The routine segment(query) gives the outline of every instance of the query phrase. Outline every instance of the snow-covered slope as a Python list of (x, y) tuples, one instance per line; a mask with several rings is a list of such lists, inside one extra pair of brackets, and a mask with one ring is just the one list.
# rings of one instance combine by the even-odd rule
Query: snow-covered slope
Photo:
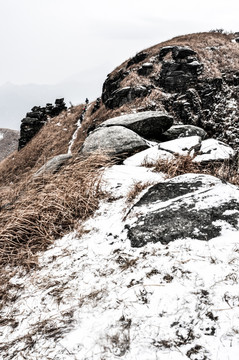
[[(238, 281), (239, 255), (239, 232), (225, 227), (221, 235), (207, 242), (190, 239), (181, 239), (162, 246), (160, 242), (139, 248), (131, 248), (125, 227), (128, 212), (132, 205), (128, 203), (127, 193), (137, 182), (146, 183), (144, 193), (150, 185), (164, 180), (163, 174), (153, 173), (148, 169), (131, 165), (116, 165), (104, 171), (103, 188), (110, 192), (108, 201), (103, 201), (95, 216), (83, 224), (85, 234), (79, 238), (77, 232), (71, 233), (60, 239), (47, 251), (39, 256), (39, 267), (31, 273), (18, 272), (11, 280), (12, 287), (11, 294), (14, 301), (7, 303), (1, 311), (1, 358), (6, 360), (15, 359), (29, 359), (33, 360), (46, 359), (96, 359), (118, 359), (133, 360), (158, 359), (162, 360), (201, 359), (233, 360), (238, 358), (239, 344), (239, 304)], [(226, 190), (220, 197), (227, 197)]]

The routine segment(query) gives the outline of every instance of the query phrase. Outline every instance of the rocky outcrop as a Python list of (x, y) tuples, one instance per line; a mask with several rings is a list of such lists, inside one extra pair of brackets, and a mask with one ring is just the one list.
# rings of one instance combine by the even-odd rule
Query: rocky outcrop
[(18, 146), (19, 132), (15, 130), (0, 128), (0, 162), (14, 151), (17, 150)]
[[(127, 224), (129, 238), (133, 247), (141, 247), (149, 242), (166, 244), (175, 240), (188, 238), (207, 241), (220, 235), (222, 228), (239, 229), (238, 219), (239, 209), (239, 191), (238, 187), (225, 183), (214, 177), (207, 175), (186, 174), (161, 183), (156, 184), (149, 189), (134, 206), (131, 213), (133, 220)], [(137, 214), (136, 218), (133, 217)]]
[(39, 131), (42, 127), (47, 121), (49, 117), (54, 117), (60, 114), (62, 111), (67, 109), (64, 102), (64, 98), (55, 100), (55, 106), (49, 103), (45, 107), (35, 106), (30, 110), (32, 111), (27, 113), (25, 118), (21, 122), (20, 133), (20, 137), (18, 145), (18, 150), (21, 150)]
[[(175, 92), (177, 91), (182, 92), (187, 90), (191, 86), (197, 82), (198, 76), (202, 73), (203, 69), (203, 65), (198, 59), (195, 51), (188, 47), (175, 46), (171, 47), (168, 47), (160, 49), (159, 58), (162, 62), (163, 60), (162, 67), (160, 74), (159, 85), (165, 90), (169, 92)], [(169, 61), (164, 61), (164, 56), (170, 52), (172, 53), (172, 59)]]
[(157, 111), (146, 111), (148, 112), (143, 112), (132, 114), (123, 115), (121, 116), (106, 120), (99, 127), (123, 126), (133, 131), (139, 135), (146, 139), (160, 139), (162, 134), (163, 133), (172, 126), (173, 122), (173, 117), (169, 115), (165, 112)]
[(137, 86), (133, 87), (130, 86), (122, 88), (116, 90), (112, 92), (105, 102), (104, 102), (106, 107), (112, 109), (116, 108), (133, 101), (133, 100), (137, 98), (141, 98), (146, 96), (150, 93), (151, 89), (151, 87), (141, 86)]
[(103, 127), (96, 130), (91, 133), (86, 139), (84, 143), (80, 152), (83, 155), (88, 155), (94, 152), (99, 151), (116, 157), (125, 158), (135, 153), (145, 149), (149, 147), (144, 139), (134, 132), (133, 131), (122, 126), (113, 126), (109, 127)]

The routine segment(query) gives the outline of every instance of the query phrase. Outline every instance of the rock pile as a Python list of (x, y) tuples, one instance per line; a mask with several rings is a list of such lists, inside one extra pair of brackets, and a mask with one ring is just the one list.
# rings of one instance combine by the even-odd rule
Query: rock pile
[(66, 104), (65, 106), (64, 98), (60, 98), (55, 100), (55, 106), (48, 102), (45, 107), (35, 106), (30, 110), (32, 111), (27, 113), (25, 118), (21, 121), (20, 136), (18, 144), (18, 150), (21, 150), (38, 132), (47, 121), (49, 117), (54, 117), (60, 114), (62, 111), (67, 109)]

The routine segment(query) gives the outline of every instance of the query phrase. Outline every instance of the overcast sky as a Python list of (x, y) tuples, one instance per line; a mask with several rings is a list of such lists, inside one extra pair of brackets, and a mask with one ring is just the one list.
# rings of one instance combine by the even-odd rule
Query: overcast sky
[(91, 93), (100, 95), (101, 85), (107, 74), (122, 62), (143, 49), (178, 35), (220, 28), (230, 31), (239, 31), (238, 17), (239, 11), (239, 0), (233, 0), (202, 0), (198, 1), (178, 0), (69, 0), (0, 0), (0, 35), (1, 51), (0, 86), (8, 82), (16, 84), (54, 84), (66, 81), (81, 81), (86, 82), (89, 77), (90, 84), (95, 79), (95, 91)]

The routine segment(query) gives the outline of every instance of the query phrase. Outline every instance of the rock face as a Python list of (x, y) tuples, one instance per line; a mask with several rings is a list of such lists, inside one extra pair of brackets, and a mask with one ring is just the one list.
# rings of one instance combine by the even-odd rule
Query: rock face
[(18, 150), (21, 150), (39, 131), (42, 127), (47, 121), (48, 117), (53, 117), (59, 115), (62, 111), (67, 109), (64, 102), (64, 98), (55, 100), (55, 106), (49, 103), (44, 107), (35, 106), (30, 110), (32, 111), (27, 113), (25, 118), (21, 121), (20, 136), (18, 147)]
[[(115, 110), (126, 104), (129, 111), (139, 110), (139, 99), (143, 99), (140, 111), (153, 110), (165, 110), (174, 117), (174, 125), (193, 125), (201, 128), (207, 133), (208, 137), (213, 137), (230, 145), (235, 149), (239, 149), (239, 128), (238, 124), (239, 110), (238, 88), (239, 84), (238, 57), (238, 43), (235, 39), (237, 35), (231, 35), (207, 33), (203, 34), (194, 34), (187, 36), (168, 41), (168, 46), (157, 45), (139, 53), (133, 58), (123, 63), (120, 68), (109, 74), (103, 86), (102, 103), (108, 109)], [(161, 141), (171, 140), (165, 138)]]
[[(206, 175), (186, 174), (152, 186), (133, 207), (131, 215), (133, 218), (129, 224), (127, 224), (129, 238), (133, 247), (140, 247), (150, 242), (166, 244), (174, 240), (187, 238), (207, 241), (219, 235), (223, 226), (232, 229), (239, 229), (238, 217), (239, 213), (239, 188), (230, 184), (224, 183), (220, 180), (214, 177)], [(138, 217), (135, 220), (134, 215)]]
[(0, 129), (0, 162), (14, 151), (17, 150), (18, 145), (19, 133), (18, 131), (9, 129), (1, 128)]
[(100, 126), (103, 127), (119, 126), (123, 126), (135, 132), (139, 135), (147, 139), (160, 139), (163, 132), (170, 128), (173, 123), (173, 118), (165, 112), (155, 111), (148, 111), (134, 114), (130, 114), (124, 115), (107, 120), (103, 122)]
[(111, 93), (109, 98), (105, 101), (105, 105), (109, 108), (112, 109), (116, 108), (133, 101), (134, 99), (144, 97), (150, 93), (150, 87), (142, 86), (137, 86), (133, 87), (129, 86), (114, 91)]
[(108, 154), (119, 157), (124, 158), (149, 147), (146, 143), (144, 139), (134, 132), (133, 131), (122, 126), (113, 126), (109, 127), (103, 127), (96, 130), (91, 133), (86, 139), (84, 143), (80, 152), (84, 155), (88, 155), (96, 151), (101, 151)]
[(162, 48), (159, 54), (159, 59), (163, 60), (165, 55), (172, 51), (172, 61), (163, 61), (162, 68), (160, 74), (160, 86), (169, 92), (173, 92), (177, 91), (181, 92), (186, 90), (192, 85), (196, 83), (198, 76), (202, 73), (203, 69), (203, 64), (199, 62), (198, 58), (196, 56), (196, 52), (191, 49), (192, 48), (176, 46), (168, 48)]

